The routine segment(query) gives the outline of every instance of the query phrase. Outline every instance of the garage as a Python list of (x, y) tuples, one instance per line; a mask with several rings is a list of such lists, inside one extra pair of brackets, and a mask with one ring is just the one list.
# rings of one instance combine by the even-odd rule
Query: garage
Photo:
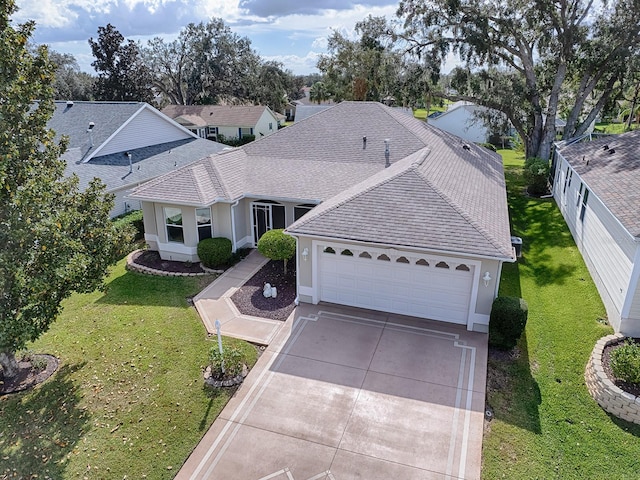
[(418, 254), (391, 249), (387, 250), (355, 248), (351, 246), (319, 246), (318, 267), (319, 300), (327, 302), (461, 324), (467, 324), (473, 295), (474, 276), (476, 267), (475, 262), (469, 260)]

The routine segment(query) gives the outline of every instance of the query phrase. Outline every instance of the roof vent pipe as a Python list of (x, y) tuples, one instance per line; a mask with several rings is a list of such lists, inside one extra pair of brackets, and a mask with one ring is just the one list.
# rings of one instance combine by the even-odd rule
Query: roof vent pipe
[(390, 143), (390, 139), (386, 139), (384, 140), (385, 148), (385, 168), (389, 167), (390, 165), (390, 150), (389, 145)]
[(132, 171), (132, 154), (130, 152), (126, 152), (127, 158), (128, 156), (129, 164), (129, 172), (131, 175)]
[(366, 147), (367, 137), (365, 136), (364, 135), (362, 139), (363, 143), (363, 150), (367, 148)]
[(90, 146), (91, 148), (94, 147), (93, 133), (92, 133), (95, 126), (94, 122), (90, 122), (87, 129), (87, 133), (89, 134), (90, 140)]
[(73, 106), (74, 104), (74, 102), (72, 101), (67, 101), (66, 104), (67, 107), (69, 108)]

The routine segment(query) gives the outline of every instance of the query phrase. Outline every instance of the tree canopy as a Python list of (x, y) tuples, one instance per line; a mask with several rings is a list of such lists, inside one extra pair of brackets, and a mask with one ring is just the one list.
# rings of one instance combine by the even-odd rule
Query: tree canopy
[(54, 51), (49, 51), (49, 59), (56, 65), (55, 80), (53, 85), (55, 99), (60, 100), (74, 100), (87, 101), (93, 99), (93, 90), (95, 79), (91, 74), (81, 71), (77, 61), (73, 55)]
[(114, 198), (105, 194), (103, 185), (97, 180), (93, 181), (84, 192), (79, 191), (77, 177), (64, 177), (66, 162), (60, 158), (66, 147), (66, 141), (56, 141), (55, 133), (46, 126), (54, 110), (53, 91), (55, 65), (48, 57), (47, 47), (41, 46), (33, 53), (26, 44), (34, 29), (33, 21), (13, 27), (9, 17), (16, 11), (14, 0), (9, 0), (0, 6), (0, 246), (0, 363), (6, 377), (13, 377), (17, 371), (15, 352), (45, 332), (61, 310), (61, 302), (73, 292), (89, 292), (100, 286), (114, 255), (116, 233), (109, 217)]
[(640, 4), (635, 0), (616, 0), (597, 4), (591, 0), (463, 0), (453, 2), (446, 0), (401, 0), (398, 12), (404, 27), (397, 37), (406, 42), (406, 51), (442, 62), (449, 52), (457, 53), (467, 65), (455, 71), (450, 98), (468, 100), (504, 112), (523, 139), (528, 157), (549, 158), (555, 135), (555, 120), (558, 115), (566, 116), (565, 137), (578, 136), (586, 132), (606, 104), (618, 95), (629, 72), (628, 59), (638, 55), (640, 35)]
[(143, 101), (149, 103), (154, 103), (154, 97), (151, 72), (143, 60), (140, 48), (137, 43), (132, 40), (125, 40), (122, 34), (111, 23), (104, 27), (98, 27), (98, 36), (96, 40), (90, 37), (89, 42), (95, 59), (91, 64), (98, 74), (94, 87), (94, 96), (96, 100), (105, 101)]

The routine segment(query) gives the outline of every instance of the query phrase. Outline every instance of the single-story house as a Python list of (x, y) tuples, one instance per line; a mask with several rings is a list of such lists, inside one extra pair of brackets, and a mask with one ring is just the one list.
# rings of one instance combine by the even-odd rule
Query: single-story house
[(429, 116), (428, 123), (440, 129), (453, 134), (469, 142), (478, 143), (483, 143), (487, 142), (491, 133), (482, 119), (477, 116), (478, 113), (487, 110), (487, 108), (468, 102), (460, 101), (449, 105), (447, 111), (437, 116)]
[(309, 105), (301, 104), (296, 107), (295, 116), (295, 122), (299, 122), (306, 119), (310, 116), (325, 110), (332, 107), (334, 105)]
[(285, 117), (281, 114), (279, 118), (268, 106), (236, 106), (214, 105), (168, 105), (161, 112), (202, 138), (218, 141), (221, 136), (228, 140), (234, 139), (238, 140), (252, 135), (257, 139), (275, 133)]
[(564, 142), (560, 143), (554, 158), (554, 170), (553, 195), (593, 278), (607, 310), (608, 318), (615, 330), (631, 336), (640, 336), (640, 130), (619, 135), (608, 136), (589, 141), (590, 136), (585, 136), (584, 141)]
[(110, 215), (115, 216), (140, 208), (139, 202), (125, 199), (125, 194), (132, 188), (159, 175), (169, 172), (210, 154), (221, 151), (225, 145), (203, 140), (144, 102), (88, 102), (56, 101), (54, 113), (47, 126), (54, 130), (59, 138), (64, 134), (69, 140), (68, 148), (62, 157), (67, 163), (65, 175), (76, 174), (79, 178), (80, 188), (84, 189), (93, 178), (99, 178), (106, 186), (107, 191), (115, 195), (115, 205)]
[(374, 102), (342, 102), (265, 138), (219, 155), (212, 155), (136, 188), (129, 197), (143, 203), (146, 241), (151, 249), (158, 250), (163, 259), (196, 261), (198, 240), (212, 235), (230, 238), (234, 249), (253, 245), (269, 229), (282, 228), (297, 239), (297, 269), (298, 301), (311, 303), (330, 302), (463, 324), (470, 330), (487, 331), (491, 306), (497, 292), (503, 262), (514, 261), (501, 156), (464, 141), (397, 110)]

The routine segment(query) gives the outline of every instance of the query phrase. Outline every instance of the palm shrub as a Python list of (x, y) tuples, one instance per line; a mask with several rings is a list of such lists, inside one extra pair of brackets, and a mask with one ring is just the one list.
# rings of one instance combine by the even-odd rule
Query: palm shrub
[(528, 307), (526, 302), (521, 298), (504, 296), (496, 298), (493, 303), (490, 316), (489, 331), (489, 345), (500, 350), (510, 350), (516, 345), (525, 328), (528, 315)]
[(259, 240), (257, 248), (262, 255), (272, 260), (284, 260), (284, 273), (287, 274), (287, 261), (294, 256), (296, 249), (296, 243), (294, 238), (284, 233), (283, 229), (276, 229), (265, 232)]
[(640, 345), (629, 341), (628, 340), (625, 344), (612, 351), (610, 356), (611, 362), (610, 361), (611, 368), (615, 377), (629, 383), (636, 383), (640, 384)]
[(232, 256), (232, 241), (224, 237), (216, 237), (214, 238), (208, 238), (199, 242), (197, 248), (197, 253), (201, 262), (205, 267), (212, 268), (216, 268), (226, 264), (229, 262)]

